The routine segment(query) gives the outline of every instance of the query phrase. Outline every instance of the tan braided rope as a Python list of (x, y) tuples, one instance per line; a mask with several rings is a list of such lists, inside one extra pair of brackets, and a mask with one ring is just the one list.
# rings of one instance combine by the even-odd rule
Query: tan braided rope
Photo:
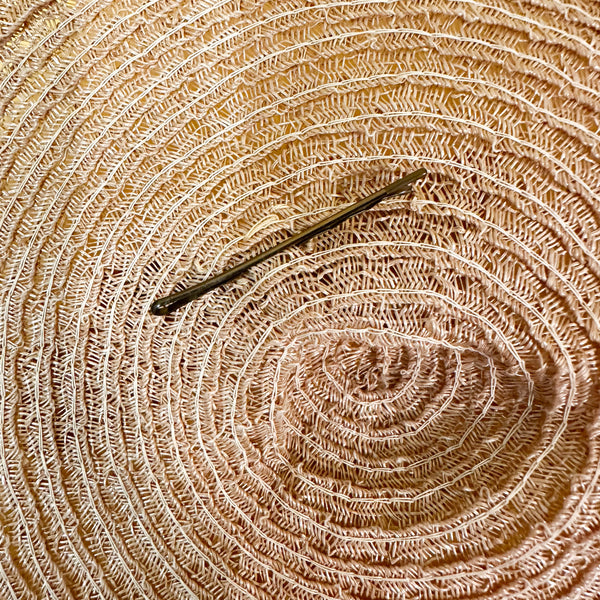
[[(600, 598), (600, 161), (600, 2), (593, 0), (248, 1), (244, 0), (0, 0), (0, 364), (0, 599), (272, 599), (411, 600)], [(152, 300), (227, 269), (421, 166), (430, 172), (411, 195), (389, 199), (309, 243), (281, 254), (166, 318), (149, 315)]]

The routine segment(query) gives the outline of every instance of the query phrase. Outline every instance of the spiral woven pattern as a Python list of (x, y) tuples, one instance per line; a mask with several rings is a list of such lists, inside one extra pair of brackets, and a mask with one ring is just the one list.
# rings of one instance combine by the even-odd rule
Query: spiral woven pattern
[[(337, 599), (341, 600), (596, 599), (600, 598), (600, 326), (600, 3), (594, 0), (245, 1), (9, 0), (0, 4), (0, 363), (0, 599)], [(422, 166), (430, 172), (411, 195), (392, 198), (304, 245), (280, 254), (166, 318), (149, 314), (154, 299), (223, 271)]]

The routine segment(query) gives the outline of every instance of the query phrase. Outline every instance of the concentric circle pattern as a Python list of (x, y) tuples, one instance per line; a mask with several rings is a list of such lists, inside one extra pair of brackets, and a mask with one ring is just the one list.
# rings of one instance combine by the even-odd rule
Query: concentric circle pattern
[[(245, 1), (36, 0), (0, 3), (0, 236), (1, 310), (0, 599), (269, 599), (411, 600), (600, 598), (600, 3), (594, 0)], [(153, 300), (231, 267), (421, 166), (430, 172), (410, 195), (391, 198), (306, 244), (282, 253), (164, 319), (148, 313)]]

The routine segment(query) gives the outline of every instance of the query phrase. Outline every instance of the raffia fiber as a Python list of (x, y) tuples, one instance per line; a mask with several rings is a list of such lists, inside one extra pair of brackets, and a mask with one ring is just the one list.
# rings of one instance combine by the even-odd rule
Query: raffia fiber
[[(599, 365), (600, 313), (600, 2), (535, 0), (310, 1), (143, 1), (11, 0), (0, 5), (0, 259), (1, 289), (0, 598), (295, 599), (600, 599)], [(274, 258), (165, 319), (149, 315), (150, 303), (177, 287), (215, 275), (422, 165), (431, 172), (412, 195), (389, 200), (301, 247)]]

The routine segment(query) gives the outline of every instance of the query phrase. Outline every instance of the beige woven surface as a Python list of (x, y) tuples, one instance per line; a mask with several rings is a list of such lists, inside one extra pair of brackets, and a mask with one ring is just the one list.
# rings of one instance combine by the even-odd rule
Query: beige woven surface
[[(268, 2), (10, 0), (0, 4), (0, 310), (0, 598), (297, 599), (599, 599), (600, 595), (599, 369), (600, 309), (600, 3), (592, 0)], [(178, 285), (202, 281), (422, 165), (431, 172), (411, 196), (390, 199), (303, 247), (285, 253), (167, 318), (150, 316), (149, 304)]]

